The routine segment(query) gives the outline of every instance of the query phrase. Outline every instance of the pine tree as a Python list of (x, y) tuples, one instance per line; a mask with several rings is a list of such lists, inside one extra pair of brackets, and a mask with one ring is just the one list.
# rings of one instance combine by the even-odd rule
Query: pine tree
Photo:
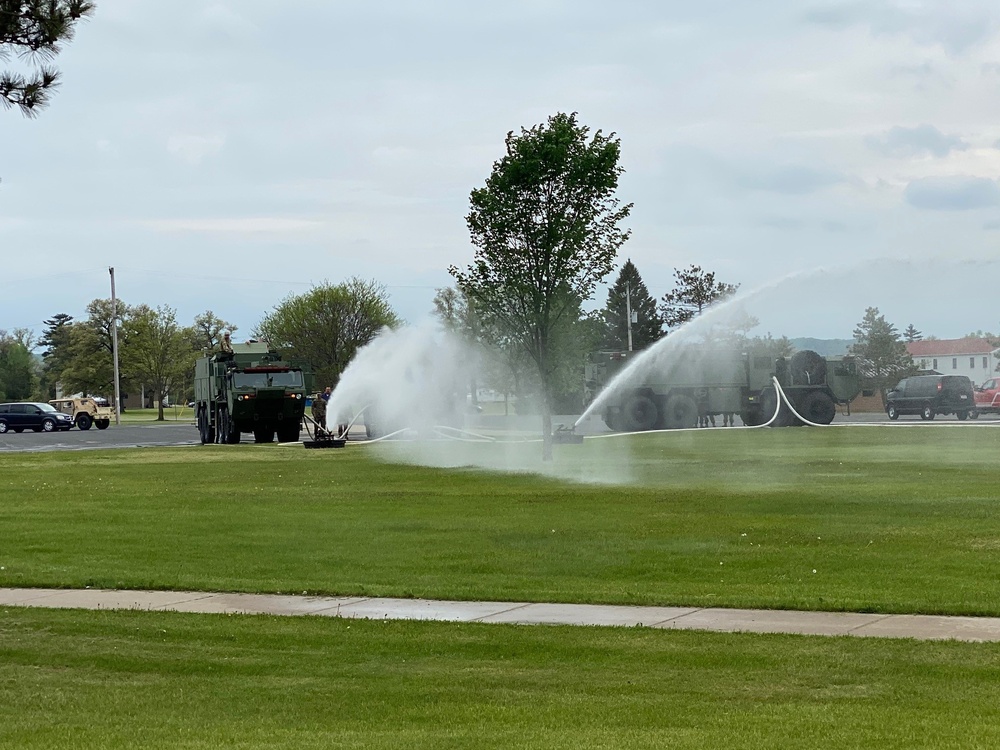
[(663, 296), (660, 308), (664, 324), (671, 329), (677, 328), (702, 314), (708, 307), (733, 295), (739, 289), (739, 284), (735, 285), (716, 281), (714, 272), (706, 272), (700, 266), (692, 265), (685, 269), (674, 269), (675, 289)]
[[(93, 13), (94, 4), (85, 0), (0, 0), (0, 60), (7, 58), (13, 50), (21, 58), (52, 59), (60, 50), (60, 43), (72, 39), (76, 22)], [(47, 105), (50, 94), (59, 82), (59, 71), (41, 63), (33, 75), (28, 76), (8, 71), (0, 72), (0, 105), (7, 107), (18, 106), (24, 115), (32, 118), (37, 111)]]
[(922, 339), (923, 335), (921, 331), (917, 330), (911, 322), (903, 333), (903, 337), (908, 344)]
[(636, 350), (644, 349), (662, 337), (663, 320), (657, 309), (656, 300), (651, 296), (636, 267), (629, 258), (622, 267), (613, 285), (609, 290), (607, 304), (601, 312), (601, 316), (605, 331), (602, 345), (610, 349), (621, 350), (629, 350), (628, 311), (632, 312), (631, 339), (631, 349)]
[(851, 354), (857, 358), (860, 370), (870, 386), (880, 392), (884, 400), (885, 390), (900, 378), (912, 373), (916, 369), (895, 326), (887, 321), (876, 307), (868, 307), (863, 319), (854, 330), (855, 343), (851, 348)]

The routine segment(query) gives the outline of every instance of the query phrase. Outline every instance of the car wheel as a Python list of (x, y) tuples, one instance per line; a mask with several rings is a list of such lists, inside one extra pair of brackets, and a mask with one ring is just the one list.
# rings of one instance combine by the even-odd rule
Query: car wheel
[(978, 419), (979, 415), (979, 413), (977, 409), (973, 409), (969, 411), (969, 418), (973, 420), (974, 420)]
[(7, 432), (9, 428), (7, 422), (0, 420), (0, 434), (3, 434)]
[(85, 431), (90, 429), (93, 423), (93, 420), (89, 414), (82, 413), (77, 416), (76, 423), (77, 427), (81, 430)]
[(899, 416), (898, 410), (895, 405), (891, 404), (887, 406), (887, 415), (890, 420), (897, 420)]
[(55, 428), (55, 422), (50, 418), (45, 418), (42, 422), (41, 427), (42, 431), (47, 432), (52, 432)]
[(935, 415), (933, 408), (929, 405), (925, 405), (921, 412), (921, 419), (928, 421), (934, 419)]
[(965, 410), (956, 412), (957, 419), (960, 421), (964, 421), (969, 417), (969, 412)]

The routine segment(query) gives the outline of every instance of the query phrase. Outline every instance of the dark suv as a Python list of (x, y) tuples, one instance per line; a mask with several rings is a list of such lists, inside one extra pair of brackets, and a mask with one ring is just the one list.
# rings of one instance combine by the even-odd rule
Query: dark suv
[(964, 420), (971, 415), (976, 416), (974, 392), (972, 382), (966, 375), (924, 375), (906, 378), (899, 382), (888, 394), (886, 400), (886, 413), (891, 420), (897, 419), (899, 415), (912, 414), (919, 414), (923, 420), (932, 420), (938, 414), (955, 414), (959, 420)]
[(72, 416), (61, 413), (48, 403), (23, 402), (21, 403), (8, 403), (0, 404), (0, 434), (6, 433), (10, 430), (19, 433), (27, 429), (38, 432), (42, 431), (49, 432), (57, 430), (69, 430), (74, 424)]

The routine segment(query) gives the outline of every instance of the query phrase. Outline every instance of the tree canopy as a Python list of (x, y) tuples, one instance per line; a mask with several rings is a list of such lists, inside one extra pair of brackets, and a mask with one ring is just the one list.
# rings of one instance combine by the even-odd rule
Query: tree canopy
[(884, 400), (885, 390), (899, 379), (915, 371), (912, 360), (895, 326), (887, 321), (877, 307), (869, 307), (853, 332), (855, 341), (851, 348), (851, 353), (857, 358), (860, 370), (870, 386), (878, 390)]
[(395, 328), (400, 324), (400, 320), (390, 306), (385, 288), (376, 282), (353, 278), (344, 283), (333, 285), (328, 283), (315, 287), (306, 294), (288, 296), (259, 322), (253, 332), (254, 337), (265, 340), (273, 347), (287, 350), (291, 356), (311, 363), (317, 384), (335, 386), (344, 370), (360, 348), (371, 342), (384, 327)]
[(12, 52), (20, 57), (37, 60), (33, 72), (26, 75), (13, 71), (0, 71), (0, 103), (6, 107), (18, 106), (24, 115), (31, 117), (48, 104), (52, 91), (59, 84), (60, 73), (47, 63), (59, 53), (62, 43), (72, 39), (77, 21), (94, 13), (94, 3), (86, 0), (0, 0), (0, 61), (9, 58)]
[(739, 289), (739, 283), (735, 285), (717, 281), (714, 272), (704, 271), (700, 266), (692, 265), (685, 269), (674, 269), (675, 285), (662, 299), (660, 308), (664, 323), (670, 329), (677, 328), (702, 314), (708, 307), (733, 295)]
[(534, 364), (542, 392), (543, 457), (551, 458), (551, 394), (559, 366), (552, 337), (565, 317), (579, 314), (581, 301), (591, 299), (597, 284), (612, 270), (615, 255), (630, 233), (619, 226), (629, 215), (632, 204), (622, 206), (615, 195), (623, 168), (619, 165), (620, 143), (614, 134), (606, 135), (579, 124), (575, 114), (557, 113), (543, 124), (507, 134), (505, 155), (495, 163), (484, 187), (472, 190), (467, 221), (475, 251), (473, 263), (462, 271), (454, 265), (449, 270), (485, 325), (492, 327), (526, 352)]
[(640, 351), (660, 339), (663, 334), (663, 317), (658, 313), (656, 300), (651, 296), (636, 267), (629, 258), (622, 267), (614, 283), (609, 290), (607, 302), (601, 313), (604, 330), (602, 345), (611, 349), (625, 350), (629, 349), (629, 331), (628, 312), (631, 311), (634, 322), (631, 327), (631, 349)]

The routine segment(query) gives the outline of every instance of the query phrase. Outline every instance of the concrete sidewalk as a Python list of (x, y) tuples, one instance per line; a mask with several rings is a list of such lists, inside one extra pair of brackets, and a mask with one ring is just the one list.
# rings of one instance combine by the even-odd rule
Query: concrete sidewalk
[(96, 609), (124, 609), (202, 613), (301, 615), (353, 618), (498, 623), (647, 627), (724, 632), (779, 633), (971, 641), (978, 642), (1000, 641), (1000, 617), (961, 617), (707, 608), (622, 606), (542, 603), (437, 601), (413, 599), (326, 597), (224, 593), (118, 590), (14, 589), (0, 589), (0, 606)]

